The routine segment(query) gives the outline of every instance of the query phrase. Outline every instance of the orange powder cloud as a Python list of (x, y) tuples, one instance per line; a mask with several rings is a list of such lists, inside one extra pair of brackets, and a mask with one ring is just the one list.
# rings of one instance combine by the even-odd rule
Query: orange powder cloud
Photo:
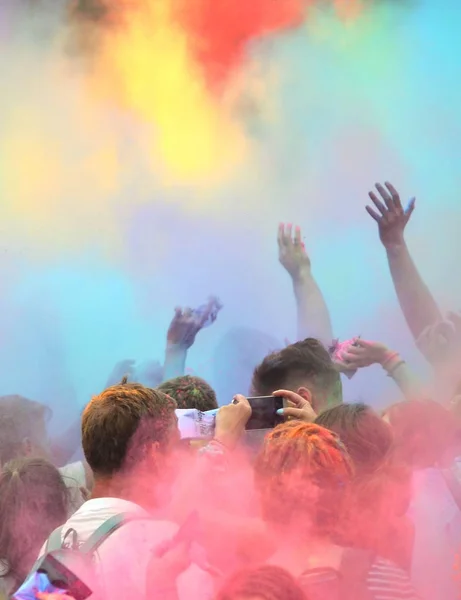
[(148, 0), (139, 6), (126, 11), (120, 24), (105, 30), (93, 82), (93, 91), (129, 110), (141, 120), (145, 129), (145, 138), (151, 163), (152, 171), (158, 172), (160, 163), (164, 180), (195, 182), (210, 182), (219, 181), (226, 177), (245, 158), (246, 146), (243, 134), (227, 109), (207, 90), (202, 74), (191, 56), (187, 34), (173, 21), (171, 0)]

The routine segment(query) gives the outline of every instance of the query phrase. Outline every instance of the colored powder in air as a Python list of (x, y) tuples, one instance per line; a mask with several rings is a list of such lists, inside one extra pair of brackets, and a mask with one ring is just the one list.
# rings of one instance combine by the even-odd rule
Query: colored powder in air
[(148, 0), (138, 6), (125, 8), (118, 13), (119, 25), (104, 30), (102, 46), (95, 70), (94, 89), (112, 102), (130, 111), (142, 124), (146, 144), (153, 172), (161, 169), (164, 178), (171, 181), (186, 180), (213, 182), (227, 176), (245, 156), (245, 141), (240, 129), (230, 116), (229, 111), (222, 106), (209, 94), (202, 75), (190, 52), (190, 41), (185, 30), (180, 27), (173, 17), (172, 0)]
[(248, 42), (255, 38), (299, 25), (303, 21), (304, 8), (307, 3), (303, 0), (285, 0), (281, 3), (270, 0), (253, 0), (249, 2), (236, 2), (232, 0), (175, 0), (175, 17), (188, 34), (192, 44), (191, 50), (203, 70), (207, 83), (214, 89), (221, 87), (236, 68), (242, 65), (245, 57), (245, 50)]

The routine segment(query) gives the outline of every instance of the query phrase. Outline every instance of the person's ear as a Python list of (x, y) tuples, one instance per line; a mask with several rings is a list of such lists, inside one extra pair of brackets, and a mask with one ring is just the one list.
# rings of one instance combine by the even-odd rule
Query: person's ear
[(316, 408), (313, 403), (313, 397), (311, 391), (305, 387), (301, 387), (297, 389), (297, 394), (309, 402), (314, 409)]

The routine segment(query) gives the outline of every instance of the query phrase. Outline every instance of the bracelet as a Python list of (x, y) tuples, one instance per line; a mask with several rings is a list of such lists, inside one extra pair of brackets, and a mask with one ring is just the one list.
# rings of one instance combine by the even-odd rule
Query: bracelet
[(392, 377), (395, 371), (401, 366), (405, 364), (405, 360), (401, 360), (399, 361), (389, 369), (386, 369), (388, 376)]
[(388, 352), (385, 359), (384, 360), (381, 364), (384, 369), (386, 369), (386, 365), (390, 362), (399, 357), (399, 353), (397, 352)]

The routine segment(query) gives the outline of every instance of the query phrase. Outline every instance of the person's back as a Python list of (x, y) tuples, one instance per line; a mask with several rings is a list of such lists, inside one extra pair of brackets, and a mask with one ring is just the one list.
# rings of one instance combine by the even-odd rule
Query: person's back
[[(163, 542), (173, 537), (178, 530), (177, 525), (161, 517), (173, 473), (174, 450), (179, 439), (174, 401), (163, 393), (143, 386), (124, 383), (107, 389), (92, 399), (85, 409), (82, 418), (82, 443), (85, 457), (94, 474), (94, 486), (92, 496), (61, 528), (61, 540), (67, 548), (73, 537), (65, 537), (69, 529), (76, 532), (78, 547), (86, 542), (95, 531), (110, 518), (120, 514), (131, 520), (111, 534), (95, 552), (96, 575), (107, 597), (115, 598), (143, 597), (146, 591), (146, 574), (153, 551)], [(207, 586), (208, 578), (196, 567), (188, 570), (181, 578), (187, 582), (192, 575), (195, 584), (206, 594), (202, 586)]]
[(43, 459), (15, 459), (4, 466), (0, 475), (0, 562), (1, 566), (0, 577), (0, 585), (8, 596), (18, 587), (34, 564), (39, 549), (53, 530), (67, 518), (69, 494), (58, 470), (50, 463)]

